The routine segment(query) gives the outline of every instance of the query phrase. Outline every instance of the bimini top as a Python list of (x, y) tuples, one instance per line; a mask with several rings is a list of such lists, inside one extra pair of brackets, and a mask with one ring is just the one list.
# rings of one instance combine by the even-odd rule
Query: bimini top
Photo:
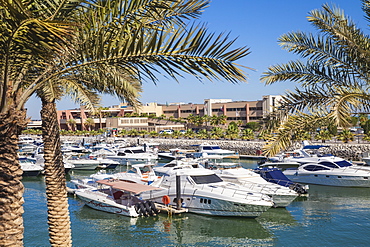
[(107, 185), (113, 188), (125, 191), (135, 193), (133, 194), (138, 194), (142, 192), (154, 190), (161, 190), (161, 188), (159, 188), (147, 185), (135, 183), (126, 182), (118, 180), (98, 180), (97, 183)]

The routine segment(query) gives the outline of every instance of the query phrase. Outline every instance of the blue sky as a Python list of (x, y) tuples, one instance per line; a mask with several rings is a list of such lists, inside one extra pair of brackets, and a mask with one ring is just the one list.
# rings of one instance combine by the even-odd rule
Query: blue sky
[[(179, 82), (161, 77), (156, 86), (151, 82), (143, 82), (143, 92), (140, 101), (145, 104), (151, 102), (164, 103), (168, 102), (203, 103), (203, 99), (231, 99), (235, 101), (242, 100), (256, 100), (261, 99), (263, 95), (275, 94), (283, 94), (287, 90), (293, 90), (296, 84), (291, 82), (281, 82), (267, 86), (260, 82), (261, 75), (269, 66), (284, 63), (298, 58), (297, 56), (281, 49), (277, 41), (281, 35), (293, 31), (316, 32), (306, 19), (309, 11), (320, 8), (325, 3), (334, 4), (344, 10), (346, 15), (350, 16), (355, 23), (366, 33), (368, 33), (368, 22), (364, 19), (360, 0), (335, 0), (329, 1), (319, 0), (213, 0), (202, 16), (199, 21), (207, 23), (209, 31), (217, 33), (225, 32), (230, 34), (231, 38), (238, 38), (234, 47), (245, 46), (250, 48), (251, 54), (241, 59), (238, 63), (255, 69), (257, 71), (246, 70), (248, 77), (248, 83), (233, 84), (223, 81), (215, 81), (211, 82), (207, 80), (200, 82), (196, 79), (188, 76)], [(39, 119), (40, 100), (32, 97), (27, 104), (28, 114), (32, 119)], [(63, 98), (57, 105), (58, 111), (78, 107), (68, 98)], [(102, 106), (118, 105), (120, 100), (111, 96), (102, 96)]]

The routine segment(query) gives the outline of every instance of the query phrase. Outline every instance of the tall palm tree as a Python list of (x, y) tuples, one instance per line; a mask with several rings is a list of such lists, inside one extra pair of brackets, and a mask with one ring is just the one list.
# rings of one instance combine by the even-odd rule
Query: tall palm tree
[[(21, 170), (17, 161), (16, 147), (17, 137), (25, 124), (24, 102), (37, 90), (43, 102), (43, 116), (46, 139), (51, 144), (44, 147), (51, 150), (45, 161), (45, 166), (52, 166), (52, 161), (58, 168), (54, 178), (51, 169), (47, 169), (51, 178), (47, 183), (51, 184), (57, 180), (56, 187), (61, 188), (51, 192), (48, 201), (53, 201), (52, 193), (58, 193), (61, 199), (65, 197), (65, 186), (63, 175), (59, 172), (61, 168), (60, 153), (52, 148), (60, 149), (56, 143), (59, 136), (50, 136), (50, 130), (56, 131), (56, 123), (53, 119), (57, 94), (50, 94), (51, 89), (67, 87), (66, 91), (79, 92), (75, 87), (81, 87), (95, 91), (113, 94), (123, 99), (130, 98), (139, 105), (135, 88), (135, 83), (143, 80), (158, 81), (157, 77), (159, 73), (164, 73), (175, 79), (185, 73), (201, 78), (214, 79), (223, 79), (235, 83), (246, 79), (245, 74), (235, 62), (250, 53), (248, 48), (243, 47), (232, 50), (228, 49), (235, 41), (221, 35), (215, 36), (202, 26), (189, 26), (184, 20), (198, 17), (208, 4), (205, 0), (189, 0), (167, 1), (163, 0), (123, 1), (95, 1), (82, 12), (81, 6), (91, 3), (83, 1), (47, 1), (35, 0), (27, 2), (1, 0), (1, 6), (8, 6), (2, 13), (7, 21), (1, 27), (1, 60), (2, 77), (0, 90), (1, 98), (0, 118), (3, 124), (0, 130), (7, 134), (1, 136), (0, 152), (9, 154), (0, 161), (1, 169), (6, 168), (2, 174), (3, 184), (10, 190), (2, 190), (2, 198), (10, 198), (0, 217), (3, 227), (0, 231), (3, 235), (1, 245), (21, 245), (23, 228), (21, 220), (23, 187), (20, 181)], [(65, 241), (51, 240), (52, 245), (71, 245), (70, 237), (62, 236)], [(49, 227), (51, 238), (60, 234), (55, 228), (54, 216)], [(5, 224), (10, 218), (13, 224)], [(39, 61), (36, 65), (30, 61)], [(5, 147), (4, 143), (12, 143)], [(60, 233), (68, 235), (67, 231)]]
[(39, 86), (40, 80), (38, 72), (44, 65), (37, 61), (46, 61), (63, 53), (68, 45), (74, 31), (72, 26), (62, 20), (70, 11), (71, 6), (58, 6), (63, 10), (57, 18), (53, 18), (52, 14), (53, 10), (52, 1), (45, 2), (41, 1), (0, 0), (1, 9), (0, 14), (2, 21), (0, 27), (0, 108), (0, 179), (1, 183), (0, 196), (1, 200), (0, 225), (0, 246), (23, 246), (23, 222), (22, 218), (23, 208), (23, 186), (21, 182), (22, 171), (18, 161), (17, 148), (18, 136), (27, 123), (24, 104)]
[[(332, 125), (344, 127), (348, 127), (351, 114), (358, 112), (368, 111), (370, 104), (369, 84), (370, 48), (370, 39), (338, 8), (326, 4), (320, 9), (309, 12), (308, 20), (320, 33), (314, 34), (299, 32), (294, 32), (283, 35), (279, 38), (280, 45), (285, 49), (302, 57), (306, 61), (291, 61), (285, 64), (271, 66), (261, 79), (268, 85), (279, 81), (292, 81), (300, 83), (301, 88), (296, 88), (294, 92), (288, 92), (283, 98), (283, 104), (280, 111), (291, 115), (283, 115), (274, 130), (277, 134), (264, 149), (265, 155), (273, 155), (292, 144), (292, 136), (299, 130), (312, 130), (318, 127)], [(362, 0), (366, 18), (370, 21), (370, 0)]]

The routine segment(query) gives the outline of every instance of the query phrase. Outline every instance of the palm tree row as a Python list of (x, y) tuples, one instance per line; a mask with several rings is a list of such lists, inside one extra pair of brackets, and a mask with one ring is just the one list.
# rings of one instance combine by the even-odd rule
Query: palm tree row
[(189, 25), (186, 20), (197, 18), (209, 3), (204, 0), (174, 0), (108, 1), (56, 0), (46, 1), (0, 0), (0, 14), (3, 21), (0, 27), (0, 67), (1, 71), (0, 92), (0, 168), (2, 206), (0, 216), (0, 246), (23, 246), (23, 198), (22, 171), (19, 166), (17, 154), (17, 143), (19, 135), (26, 125), (25, 102), (34, 94), (41, 98), (42, 104), (41, 116), (45, 149), (46, 190), (48, 207), (48, 218), (50, 242), (52, 246), (71, 246), (72, 242), (64, 171), (61, 157), (59, 129), (57, 119), (55, 102), (63, 95), (68, 95), (91, 110), (97, 109), (99, 98), (97, 93), (106, 93), (114, 95), (136, 107), (140, 106), (139, 98), (143, 79), (158, 83), (158, 76), (164, 74), (176, 80), (183, 74), (190, 74), (198, 78), (225, 80), (234, 83), (246, 80), (245, 74), (235, 62), (249, 53), (248, 48), (242, 47), (230, 50), (235, 40), (231, 40), (226, 36), (208, 33), (206, 27), (199, 25)]

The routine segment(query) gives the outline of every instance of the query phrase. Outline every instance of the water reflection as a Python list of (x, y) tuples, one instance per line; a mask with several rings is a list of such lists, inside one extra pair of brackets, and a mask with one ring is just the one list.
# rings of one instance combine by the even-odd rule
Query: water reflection
[[(170, 217), (164, 214), (154, 217), (148, 217), (132, 218), (116, 215), (94, 210), (85, 206), (83, 206), (74, 212), (75, 217), (82, 222), (88, 223), (89, 227), (88, 231), (95, 231), (102, 235), (109, 234), (110, 237), (121, 243), (127, 241), (127, 239), (121, 239), (122, 233), (129, 234), (141, 245), (147, 245), (147, 241), (153, 244), (167, 242), (167, 245), (199, 245), (208, 245), (212, 242), (212, 245), (239, 244), (246, 245), (271, 242), (273, 238), (272, 232), (265, 228), (257, 221), (253, 219), (228, 217), (219, 217), (205, 216), (193, 214), (186, 214)], [(267, 220), (272, 220), (276, 222), (287, 216), (285, 212), (276, 214), (272, 212)], [(99, 241), (98, 236), (95, 236), (95, 241)], [(71, 207), (78, 206), (72, 203)], [(150, 240), (150, 236), (155, 237)]]
[(265, 239), (271, 239), (272, 235), (269, 231), (264, 228), (254, 219), (239, 218), (217, 217), (206, 216), (191, 214), (187, 214), (186, 218), (177, 219), (175, 218), (162, 218), (157, 219), (163, 224), (157, 226), (161, 227), (161, 231), (167, 232), (169, 235), (168, 237), (176, 243), (181, 244), (195, 244), (211, 242), (221, 244), (231, 244), (236, 242), (243, 243), (253, 242), (256, 240)]

